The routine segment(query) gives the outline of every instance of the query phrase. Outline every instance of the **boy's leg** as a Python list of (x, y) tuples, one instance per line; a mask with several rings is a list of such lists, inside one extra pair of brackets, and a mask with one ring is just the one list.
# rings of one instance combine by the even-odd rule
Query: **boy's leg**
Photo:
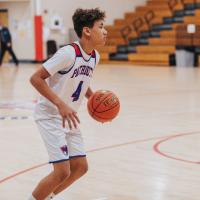
[(70, 166), (71, 173), (69, 178), (67, 179), (60, 185), (54, 190), (54, 194), (58, 194), (59, 193), (68, 187), (75, 181), (85, 174), (86, 173), (88, 169), (88, 165), (86, 157), (86, 153), (84, 148), (84, 144), (81, 132), (79, 129), (76, 129), (66, 134), (66, 138), (69, 150)]
[[(33, 192), (33, 196), (38, 200), (44, 200), (49, 195), (53, 192), (58, 193), (65, 189), (84, 174), (87, 170), (87, 162), (84, 149), (83, 140), (80, 131), (78, 130), (69, 133), (66, 129), (67, 135), (64, 132), (65, 130), (61, 128), (63, 124), (59, 121), (53, 120), (44, 120), (37, 122), (42, 137), (44, 141), (50, 156), (50, 162), (54, 164), (54, 171), (46, 177), (41, 181)], [(56, 164), (53, 162), (57, 160), (66, 160), (68, 161), (62, 162)], [(70, 156), (71, 161), (67, 160), (69, 157)], [(70, 171), (73, 171), (69, 177)], [(62, 164), (67, 162), (67, 165)]]
[(54, 170), (54, 171), (49, 174), (49, 175), (42, 179), (38, 185), (33, 192), (33, 197), (37, 200), (43, 200), (52, 192), (53, 192), (56, 187), (61, 184), (64, 180), (68, 178), (70, 174), (70, 165), (69, 161), (63, 161), (65, 162), (55, 163), (53, 164)]
[(53, 192), (56, 187), (62, 183), (65, 179), (69, 177), (70, 173), (70, 169), (69, 156), (67, 144), (65, 137), (66, 135), (64, 130), (62, 127), (62, 122), (61, 120), (53, 119), (47, 119), (49, 120), (45, 120), (35, 121), (38, 126), (39, 130), (44, 142), (48, 152), (49, 156), (50, 163), (52, 163), (54, 168), (53, 173), (52, 171), (49, 175), (42, 179), (38, 185), (33, 192), (33, 196), (37, 200), (44, 200), (49, 194)]
[(70, 166), (71, 172), (69, 178), (65, 179), (53, 192), (55, 194), (57, 194), (61, 192), (71, 185), (71, 184), (82, 176), (86, 173), (88, 169), (88, 165), (86, 157), (77, 157), (70, 160)]

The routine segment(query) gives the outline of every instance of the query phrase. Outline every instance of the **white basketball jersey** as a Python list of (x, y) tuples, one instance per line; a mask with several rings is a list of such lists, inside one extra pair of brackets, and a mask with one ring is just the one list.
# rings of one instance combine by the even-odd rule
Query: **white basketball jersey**
[[(69, 66), (58, 71), (47, 79), (47, 83), (50, 88), (68, 105), (76, 111), (77, 111), (85, 95), (90, 84), (91, 79), (96, 65), (98, 53), (94, 49), (87, 61), (82, 54), (81, 48), (79, 43), (73, 43), (69, 44), (74, 48), (75, 52), (75, 61)], [(35, 111), (35, 119), (43, 119), (51, 117), (57, 117), (61, 118), (57, 107), (53, 104), (47, 99), (45, 97), (41, 96), (39, 101), (36, 106)], [(48, 72), (48, 66), (44, 68), (46, 68)]]

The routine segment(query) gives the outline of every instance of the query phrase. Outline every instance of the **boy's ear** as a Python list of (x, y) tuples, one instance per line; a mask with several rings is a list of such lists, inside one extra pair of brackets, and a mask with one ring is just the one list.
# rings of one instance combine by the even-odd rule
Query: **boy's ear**
[(83, 27), (83, 32), (86, 36), (90, 36), (91, 32), (90, 28), (88, 27)]

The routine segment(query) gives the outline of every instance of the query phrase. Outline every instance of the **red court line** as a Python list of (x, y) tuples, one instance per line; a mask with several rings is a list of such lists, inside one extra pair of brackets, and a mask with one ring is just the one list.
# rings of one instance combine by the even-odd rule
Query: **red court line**
[(139, 143), (146, 142), (153, 140), (162, 139), (167, 137), (165, 136), (161, 136), (163, 137), (154, 137), (145, 139), (137, 140), (132, 141), (124, 143), (113, 145), (100, 148), (98, 148), (87, 151), (87, 153), (89, 153), (105, 150), (115, 148), (128, 145)]
[[(136, 143), (140, 143), (149, 141), (154, 140), (161, 139), (164, 137), (153, 137), (155, 138), (151, 138), (139, 140), (132, 141), (125, 143), (118, 144), (104, 147), (100, 148), (92, 149), (93, 150), (88, 150), (87, 153), (91, 153), (104, 150), (109, 149), (115, 148), (128, 145)], [(44, 164), (39, 164), (34, 166), (30, 168), (28, 168), (26, 169), (13, 174), (0, 180), (0, 184), (1, 184), (15, 177), (23, 174), (33, 170), (44, 166), (48, 164), (49, 163), (42, 163)]]
[(0, 180), (0, 184), (7, 181), (8, 180), (13, 178), (17, 176), (25, 173), (35, 169), (43, 166), (49, 163), (44, 163), (42, 164), (36, 165), (32, 167), (18, 172), (11, 175)]
[[(200, 134), (200, 132), (194, 132), (190, 133), (185, 133), (172, 135), (168, 136), (156, 137), (149, 138), (138, 140), (136, 140), (124, 143), (108, 146), (103, 147), (89, 150), (88, 149), (87, 153), (91, 153), (100, 151), (110, 149), (116, 148), (128, 145), (140, 143), (147, 142), (153, 140), (155, 140), (164, 139), (160, 141), (163, 141), (169, 138), (174, 137), (182, 136), (192, 134)], [(42, 163), (26, 169), (13, 174), (4, 178), (0, 180), (0, 184), (1, 184), (15, 177), (23, 174), (33, 170), (44, 166), (48, 164), (49, 163)]]
[(165, 157), (171, 159), (187, 163), (196, 164), (198, 164), (199, 166), (200, 162), (200, 161), (193, 161), (180, 158), (179, 158), (172, 156), (169, 155), (160, 150), (160, 146), (161, 144), (173, 139), (176, 139), (178, 137), (190, 136), (196, 134), (200, 134), (200, 132), (191, 132), (189, 133), (179, 134), (172, 136), (170, 136), (166, 138), (161, 140), (154, 144), (153, 148), (156, 153), (160, 154), (160, 155)]

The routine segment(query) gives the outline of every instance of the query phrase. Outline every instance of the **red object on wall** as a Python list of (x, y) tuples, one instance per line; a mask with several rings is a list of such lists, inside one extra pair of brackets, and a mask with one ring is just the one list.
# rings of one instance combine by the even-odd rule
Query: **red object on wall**
[(44, 60), (43, 57), (43, 37), (42, 22), (42, 16), (35, 16), (34, 19), (35, 35), (35, 60), (40, 62)]

